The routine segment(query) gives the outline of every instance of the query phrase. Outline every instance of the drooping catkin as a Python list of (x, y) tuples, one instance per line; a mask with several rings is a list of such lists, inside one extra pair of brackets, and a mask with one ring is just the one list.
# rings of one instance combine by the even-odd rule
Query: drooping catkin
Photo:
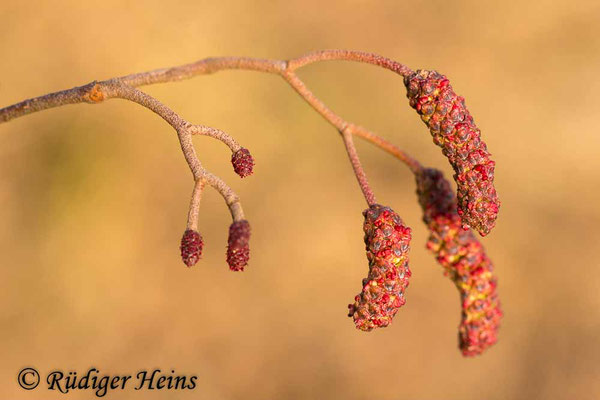
[(461, 225), (461, 219), (457, 211), (456, 200), (449, 183), (437, 169), (422, 169), (416, 176), (418, 198), (424, 212), (423, 219), (431, 233), (426, 247), (434, 253), (438, 261), (444, 269), (444, 273), (454, 282), (460, 293), (461, 299), (462, 316), (459, 328), (459, 346), (464, 356), (479, 355), (486, 349), (496, 343), (502, 313), (496, 289), (497, 281), (493, 271), (493, 265), (481, 244), (470, 230), (464, 230)]
[(475, 124), (471, 115), (465, 105), (464, 98), (455, 93), (447, 78), (435, 71), (418, 70), (404, 78), (410, 105), (416, 110), (430, 130), (434, 143), (442, 148), (443, 154), (447, 157), (455, 172), (454, 178), (457, 183), (458, 212), (465, 227), (470, 227), (478, 231), (482, 236), (488, 234), (495, 224), (500, 204), (493, 184), (495, 163), (491, 159), (485, 143), (481, 139), (480, 131)]
[(408, 255), (411, 236), (411, 229), (405, 226), (399, 216), (391, 208), (376, 204), (363, 212), (365, 219), (363, 227), (365, 235), (366, 252), (369, 265), (369, 273), (367, 278), (363, 279), (363, 287), (361, 293), (356, 296), (354, 304), (349, 305), (349, 316), (352, 317), (357, 328), (364, 331), (370, 331), (375, 328), (388, 326), (400, 307), (405, 304), (405, 292), (411, 272), (408, 263)]

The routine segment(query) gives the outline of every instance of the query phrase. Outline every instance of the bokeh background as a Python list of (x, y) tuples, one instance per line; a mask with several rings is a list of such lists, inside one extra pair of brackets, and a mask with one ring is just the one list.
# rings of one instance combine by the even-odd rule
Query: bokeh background
[[(206, 243), (204, 259), (190, 271), (179, 260), (178, 247), (193, 183), (172, 129), (155, 115), (135, 104), (115, 99), (98, 106), (78, 105), (43, 112), (0, 125), (0, 397), (8, 399), (65, 398), (41, 387), (27, 393), (15, 383), (18, 370), (34, 365), (43, 376), (54, 369), (83, 372), (93, 366), (108, 374), (131, 374), (153, 367), (199, 377), (193, 391), (111, 391), (105, 398), (295, 399), (600, 399), (600, 319), (599, 210), (600, 3), (582, 0), (517, 2), (429, 1), (127, 1), (4, 1), (0, 6), (0, 107), (37, 95), (119, 75), (190, 62), (207, 56), (238, 55), (284, 59), (322, 48), (345, 48), (376, 52), (418, 68), (434, 68), (449, 76), (457, 92), (464, 96), (497, 162), (497, 188), (503, 203), (497, 228), (483, 241), (496, 266), (504, 315), (499, 343), (479, 358), (463, 359), (456, 347), (460, 304), (456, 290), (424, 247), (426, 236), (409, 171), (393, 158), (358, 140), (358, 149), (379, 201), (396, 209), (414, 230), (408, 302), (388, 329), (367, 334), (357, 331), (345, 312), (366, 273), (361, 211), (366, 208), (337, 133), (276, 76), (237, 70), (144, 89), (191, 121), (218, 127), (234, 135), (257, 159), (255, 175), (242, 181), (231, 171), (229, 149), (209, 138), (194, 139), (202, 162), (238, 191), (253, 227), (251, 264), (243, 274), (229, 272), (224, 260), (229, 214), (217, 192), (207, 191), (201, 209), (200, 224)], [(299, 74), (316, 93), (339, 114), (394, 141), (426, 164), (452, 172), (416, 114), (408, 106), (401, 78), (372, 66), (333, 61), (308, 67)], [(91, 398), (91, 390), (68, 393), (70, 399)]]

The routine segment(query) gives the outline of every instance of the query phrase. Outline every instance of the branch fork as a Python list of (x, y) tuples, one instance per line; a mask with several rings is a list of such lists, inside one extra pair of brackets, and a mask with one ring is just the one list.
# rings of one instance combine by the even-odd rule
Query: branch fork
[[(156, 113), (168, 123), (177, 133), (184, 157), (192, 173), (195, 183), (189, 214), (197, 219), (198, 212), (193, 212), (193, 208), (199, 206), (199, 201), (194, 201), (195, 195), (199, 198), (204, 186), (208, 184), (221, 194), (230, 211), (234, 221), (244, 220), (244, 213), (238, 196), (222, 179), (204, 169), (196, 153), (191, 136), (198, 135), (209, 136), (226, 144), (233, 154), (244, 148), (230, 135), (219, 129), (199, 124), (191, 124), (158, 100), (137, 88), (144, 85), (188, 79), (198, 75), (209, 74), (223, 70), (235, 69), (250, 70), (280, 75), (312, 107), (337, 129), (341, 133), (354, 170), (368, 204), (374, 203), (374, 195), (368, 184), (351, 137), (356, 134), (378, 145), (378, 137), (362, 128), (358, 128), (347, 122), (331, 110), (311, 92), (295, 72), (299, 68), (321, 61), (342, 60), (362, 62), (382, 67), (404, 76), (411, 71), (408, 67), (387, 58), (375, 54), (344, 50), (325, 50), (309, 53), (293, 60), (271, 60), (241, 57), (229, 57), (207, 58), (190, 64), (129, 75), (102, 81), (94, 81), (85, 85), (34, 98), (0, 109), (0, 123), (35, 112), (69, 104), (83, 103), (96, 104), (112, 98), (120, 98), (134, 102)], [(188, 226), (193, 225), (188, 219)]]
[(309, 53), (291, 60), (274, 60), (244, 57), (218, 57), (206, 58), (193, 63), (123, 76), (103, 81), (94, 81), (88, 84), (34, 98), (0, 109), (0, 123), (38, 111), (69, 104), (84, 103), (96, 104), (112, 98), (120, 98), (134, 102), (158, 114), (176, 131), (184, 157), (192, 173), (195, 183), (188, 218), (188, 227), (197, 226), (197, 211), (193, 210), (199, 206), (199, 199), (205, 185), (209, 185), (220, 193), (229, 209), (234, 222), (244, 220), (244, 213), (238, 196), (223, 180), (205, 169), (198, 158), (192, 140), (193, 135), (209, 136), (224, 143), (232, 151), (232, 162), (237, 173), (243, 177), (251, 174), (254, 161), (247, 150), (240, 145), (231, 135), (219, 129), (199, 124), (192, 124), (155, 98), (142, 91), (138, 87), (152, 84), (177, 81), (224, 70), (249, 70), (279, 75), (318, 113), (340, 133), (355, 175), (368, 206), (375, 204), (375, 197), (369, 184), (353, 142), (353, 136), (360, 137), (394, 156), (404, 163), (416, 174), (422, 167), (417, 161), (392, 143), (364, 128), (347, 121), (333, 111), (314, 94), (296, 74), (298, 69), (317, 62), (343, 60), (371, 64), (388, 70), (407, 79), (415, 75), (414, 71), (401, 63), (376, 54), (349, 50), (323, 50)]

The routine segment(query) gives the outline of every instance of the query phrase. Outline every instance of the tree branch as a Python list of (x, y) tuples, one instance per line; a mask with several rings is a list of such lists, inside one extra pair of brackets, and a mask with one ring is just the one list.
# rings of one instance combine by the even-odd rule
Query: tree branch
[(206, 58), (193, 63), (167, 68), (132, 74), (99, 82), (95, 81), (85, 85), (29, 99), (19, 103), (0, 109), (0, 122), (6, 122), (12, 119), (38, 111), (69, 104), (101, 102), (104, 98), (96, 96), (95, 87), (113, 83), (119, 83), (134, 87), (153, 84), (178, 81), (223, 70), (248, 70), (278, 74), (282, 74), (286, 71), (293, 71), (304, 66), (320, 61), (341, 60), (360, 62), (379, 66), (405, 76), (412, 72), (407, 66), (392, 60), (376, 54), (346, 50), (323, 50), (310, 53), (288, 61), (263, 59), (243, 57), (228, 57)]
[(365, 63), (381, 67), (403, 76), (410, 74), (413, 70), (402, 64), (377, 54), (346, 50), (323, 50), (309, 53), (289, 61), (239, 57), (229, 57), (207, 58), (189, 64), (128, 75), (99, 82), (95, 81), (85, 85), (37, 97), (0, 109), (0, 123), (35, 112), (64, 105), (82, 103), (96, 104), (111, 98), (121, 98), (133, 101), (155, 112), (171, 125), (177, 132), (182, 150), (196, 182), (207, 182), (223, 196), (235, 220), (242, 220), (244, 216), (238, 196), (218, 177), (204, 170), (196, 154), (191, 137), (194, 133), (210, 136), (223, 142), (234, 152), (242, 148), (231, 136), (220, 130), (200, 125), (192, 125), (159, 101), (135, 88), (144, 85), (177, 81), (224, 70), (249, 70), (276, 74), (281, 76), (320, 114), (341, 133), (356, 175), (368, 204), (374, 203), (374, 197), (361, 166), (351, 136), (357, 135), (394, 155), (409, 166), (414, 173), (420, 166), (418, 162), (395, 146), (366, 129), (347, 122), (330, 109), (312, 93), (293, 71), (318, 61), (344, 60)]

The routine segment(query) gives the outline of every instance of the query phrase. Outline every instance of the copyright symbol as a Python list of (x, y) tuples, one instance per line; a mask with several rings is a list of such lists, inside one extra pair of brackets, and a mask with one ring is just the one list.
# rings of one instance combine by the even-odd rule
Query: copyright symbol
[(36, 388), (40, 382), (40, 378), (39, 374), (36, 369), (27, 367), (23, 369), (19, 372), (17, 380), (19, 384), (23, 389), (27, 390), (31, 390)]

